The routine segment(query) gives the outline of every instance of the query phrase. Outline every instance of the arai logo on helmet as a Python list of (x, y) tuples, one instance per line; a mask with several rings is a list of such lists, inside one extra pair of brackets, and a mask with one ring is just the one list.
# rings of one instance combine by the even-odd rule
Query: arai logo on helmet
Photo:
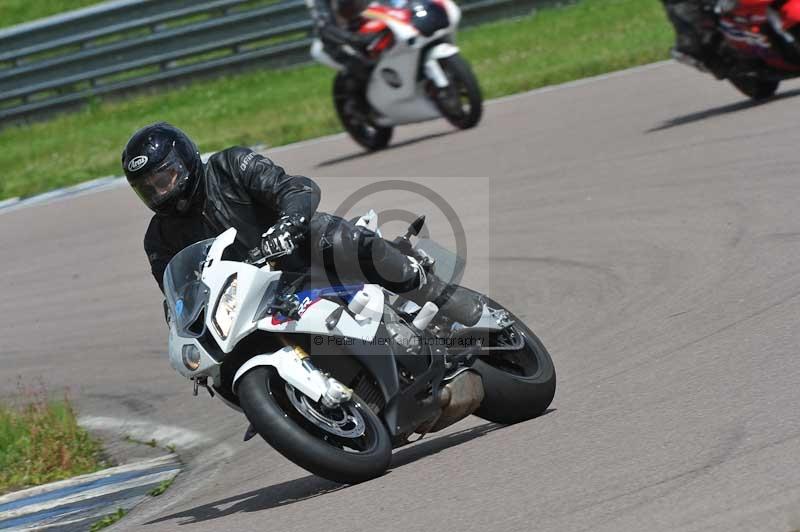
[(128, 166), (128, 170), (132, 172), (139, 170), (146, 165), (149, 160), (147, 156), (141, 155), (134, 158), (129, 162)]

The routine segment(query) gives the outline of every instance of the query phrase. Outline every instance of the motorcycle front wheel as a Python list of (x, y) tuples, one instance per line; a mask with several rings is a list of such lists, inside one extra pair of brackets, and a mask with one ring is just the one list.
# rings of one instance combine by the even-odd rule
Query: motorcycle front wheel
[(545, 413), (555, 394), (556, 386), (556, 374), (553, 362), (549, 353), (543, 344), (530, 328), (500, 304), (484, 296), (485, 301), (491, 309), (504, 309), (514, 322), (512, 326), (494, 336), (491, 347), (503, 349), (489, 351), (474, 364), (473, 369), (481, 375), (483, 381), (485, 397), (475, 415), (495, 423), (512, 424), (528, 420)]
[(281, 379), (276, 370), (270, 367), (257, 367), (247, 373), (242, 379), (237, 390), (241, 406), (247, 417), (262, 438), (286, 458), (303, 468), (319, 476), (339, 483), (352, 484), (363, 482), (382, 475), (389, 468), (392, 448), (389, 434), (375, 413), (354, 394), (353, 399), (333, 409), (329, 409), (310, 399)]
[(474, 127), (481, 120), (483, 101), (481, 91), (476, 77), (467, 61), (457, 54), (452, 56), (440, 59), (439, 62), (449, 82), (448, 86), (442, 89), (436, 89), (434, 100), (438, 109), (447, 120), (454, 126), (460, 129), (466, 129)]
[(334, 81), (333, 97), (335, 109), (342, 125), (354, 141), (368, 150), (373, 151), (385, 148), (392, 138), (393, 128), (378, 126), (371, 122), (368, 116), (369, 112), (365, 97), (361, 93), (364, 88), (357, 88), (355, 80), (340, 71)]

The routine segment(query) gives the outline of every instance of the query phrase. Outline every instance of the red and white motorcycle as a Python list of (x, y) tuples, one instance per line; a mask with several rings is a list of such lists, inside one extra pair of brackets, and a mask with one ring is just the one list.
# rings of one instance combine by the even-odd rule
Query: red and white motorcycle
[(326, 53), (320, 40), (316, 39), (312, 45), (311, 55), (318, 62), (339, 70), (334, 83), (334, 104), (343, 126), (356, 142), (370, 150), (381, 149), (388, 145), (395, 125), (420, 122), (442, 117), (460, 129), (472, 128), (479, 122), (482, 112), (482, 96), (478, 82), (469, 65), (459, 54), (459, 48), (452, 43), (462, 13), (452, 0), (403, 0), (400, 4), (396, 1), (391, 6), (375, 2), (362, 12), (359, 33), (374, 36), (366, 50), (375, 64), (365, 88), (356, 83), (343, 67)]

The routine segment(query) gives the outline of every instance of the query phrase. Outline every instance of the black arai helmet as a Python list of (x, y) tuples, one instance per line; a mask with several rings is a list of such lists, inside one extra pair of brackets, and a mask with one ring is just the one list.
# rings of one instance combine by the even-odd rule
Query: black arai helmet
[(143, 127), (131, 137), (122, 153), (122, 165), (129, 183), (147, 207), (159, 214), (183, 214), (188, 211), (200, 184), (203, 170), (200, 154), (196, 146), (182, 130), (164, 122)]

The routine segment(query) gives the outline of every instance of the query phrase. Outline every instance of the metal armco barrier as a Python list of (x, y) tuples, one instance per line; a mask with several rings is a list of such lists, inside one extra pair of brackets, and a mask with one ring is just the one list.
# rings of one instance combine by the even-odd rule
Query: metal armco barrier
[[(15, 118), (83, 101), (91, 97), (188, 77), (222, 72), (250, 63), (273, 67), (289, 66), (310, 61), (309, 51), (311, 23), (304, 0), (117, 0), (0, 31), (0, 120)], [(525, 14), (538, 5), (553, 3), (552, 0), (460, 0), (464, 16), (462, 24), (473, 24), (503, 17)]]

